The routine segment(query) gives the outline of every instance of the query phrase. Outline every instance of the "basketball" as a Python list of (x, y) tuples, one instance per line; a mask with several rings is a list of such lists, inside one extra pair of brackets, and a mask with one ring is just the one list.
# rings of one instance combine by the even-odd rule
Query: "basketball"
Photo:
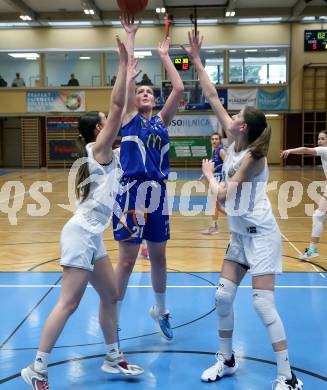
[(148, 4), (148, 0), (117, 0), (117, 3), (120, 9), (124, 12), (130, 15), (135, 15), (143, 11), (147, 5)]

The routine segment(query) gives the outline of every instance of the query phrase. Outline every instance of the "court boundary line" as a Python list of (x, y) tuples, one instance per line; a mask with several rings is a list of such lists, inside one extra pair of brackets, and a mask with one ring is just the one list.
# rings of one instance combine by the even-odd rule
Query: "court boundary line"
[[(0, 345), (0, 351), (8, 342), (20, 328), (27, 320), (34, 311), (54, 289), (55, 288), (51, 287), (32, 308), (28, 313), (19, 323), (16, 327), (10, 334)], [(63, 276), (60, 276), (55, 283), (56, 283), (56, 285), (61, 281), (62, 277)]]
[[(286, 235), (281, 232), (281, 236), (288, 242), (293, 249), (295, 249), (301, 256), (302, 252), (287, 238), (287, 236)], [(306, 262), (311, 265), (314, 269), (322, 278), (326, 279), (326, 277), (323, 273), (319, 272), (319, 270), (315, 265), (310, 262)]]

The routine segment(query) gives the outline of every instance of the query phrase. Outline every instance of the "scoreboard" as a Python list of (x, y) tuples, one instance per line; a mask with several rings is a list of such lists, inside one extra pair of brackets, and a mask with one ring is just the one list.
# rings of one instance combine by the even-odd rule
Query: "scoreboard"
[(327, 53), (327, 30), (305, 30), (304, 33), (304, 50), (307, 51), (326, 51)]
[(184, 71), (188, 71), (190, 68), (190, 59), (187, 57), (177, 57), (175, 58), (174, 59), (174, 64), (177, 70)]

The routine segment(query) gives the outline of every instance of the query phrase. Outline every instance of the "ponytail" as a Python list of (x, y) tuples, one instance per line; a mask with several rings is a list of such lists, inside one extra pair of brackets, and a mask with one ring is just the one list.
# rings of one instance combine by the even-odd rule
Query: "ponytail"
[(251, 156), (255, 159), (259, 159), (267, 156), (268, 152), (271, 135), (271, 128), (267, 125), (266, 118), (263, 112), (253, 107), (245, 107), (243, 114), (244, 120), (248, 127), (248, 131), (247, 135), (249, 144), (249, 149)]
[(261, 134), (250, 146), (250, 150), (251, 156), (255, 159), (259, 159), (267, 156), (271, 137), (271, 127), (267, 126)]
[[(81, 185), (85, 180), (89, 178), (90, 174), (87, 161), (83, 163), (83, 164), (79, 166), (76, 178), (75, 185), (75, 193), (78, 199), (82, 202), (88, 197), (90, 190), (90, 183), (88, 183), (82, 186)], [(87, 158), (86, 142), (85, 141), (84, 137), (80, 134), (77, 139), (77, 143), (79, 147), (80, 151), (79, 154), (79, 158)]]

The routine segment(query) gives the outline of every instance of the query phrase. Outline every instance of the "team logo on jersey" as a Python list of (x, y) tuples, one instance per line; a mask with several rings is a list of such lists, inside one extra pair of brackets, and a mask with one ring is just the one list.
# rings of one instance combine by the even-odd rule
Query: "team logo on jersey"
[[(152, 145), (152, 148), (155, 149), (158, 141), (158, 149), (161, 150), (162, 139), (161, 138), (159, 135), (156, 135), (152, 133), (150, 134), (149, 135), (147, 141), (147, 147), (149, 147), (149, 145)], [(152, 139), (152, 144), (151, 142)]]

